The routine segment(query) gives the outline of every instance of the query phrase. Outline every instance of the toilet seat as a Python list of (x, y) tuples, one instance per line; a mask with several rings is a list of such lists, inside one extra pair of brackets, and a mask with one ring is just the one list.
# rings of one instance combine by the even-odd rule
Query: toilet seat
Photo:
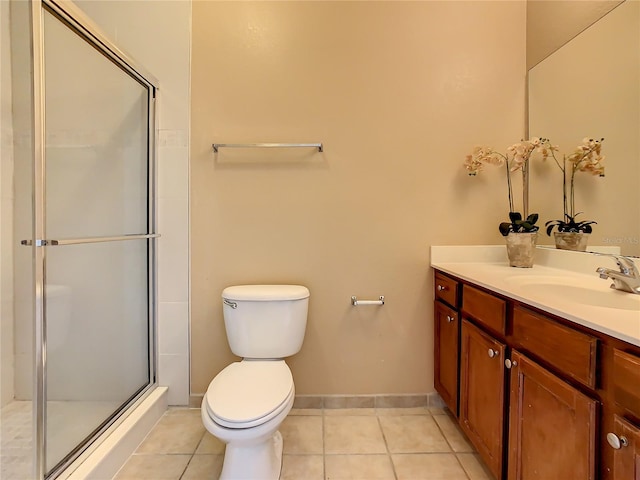
[(231, 364), (224, 369), (213, 379), (208, 388), (204, 399), (208, 413), (213, 421), (224, 427), (237, 429), (248, 428), (263, 424), (280, 413), (286, 406), (294, 391), (293, 379), (290, 371), (284, 360), (271, 361), (242, 360)]

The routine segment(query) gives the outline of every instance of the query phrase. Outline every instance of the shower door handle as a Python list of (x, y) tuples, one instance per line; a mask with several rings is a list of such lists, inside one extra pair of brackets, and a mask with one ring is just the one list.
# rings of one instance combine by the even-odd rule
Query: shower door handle
[[(28, 240), (21, 240), (20, 243), (23, 246), (31, 246), (33, 245), (33, 241), (30, 239), (26, 239)], [(46, 245), (46, 240), (36, 240), (35, 242), (36, 246), (42, 246)]]
[[(35, 246), (38, 247), (49, 245), (49, 241), (41, 239), (37, 239), (36, 241), (35, 239)], [(28, 240), (21, 240), (20, 244), (23, 246), (32, 246), (34, 243), (34, 241), (30, 239), (26, 239)]]
[[(49, 240), (41, 239), (35, 240), (35, 245), (36, 247), (47, 246), (57, 246), (81, 244), (119, 241), (157, 238), (160, 237), (160, 234), (133, 234), (129, 235), (94, 237), (63, 239), (53, 239)], [(33, 246), (34, 241), (30, 240), (23, 240), (19, 243), (24, 246)]]

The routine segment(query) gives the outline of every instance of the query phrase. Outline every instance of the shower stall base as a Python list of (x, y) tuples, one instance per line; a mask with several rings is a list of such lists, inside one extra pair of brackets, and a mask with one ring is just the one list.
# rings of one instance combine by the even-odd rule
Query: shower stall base
[[(2, 420), (0, 430), (1, 434), (0, 449), (0, 478), (13, 479), (26, 479), (32, 477), (33, 448), (32, 401), (15, 401), (2, 408), (0, 414)], [(55, 428), (56, 438), (48, 438), (48, 454), (51, 458), (62, 459), (69, 449), (68, 445), (77, 445), (87, 436), (86, 425), (99, 424), (101, 420), (108, 417), (119, 407), (121, 403), (98, 401), (49, 401), (47, 405), (48, 409), (48, 424)]]
[[(167, 408), (167, 387), (158, 387), (132, 408), (130, 413), (123, 415), (123, 419), (106, 432), (95, 444), (94, 448), (84, 454), (61, 475), (62, 478), (83, 479), (111, 478), (131, 454), (161, 416)], [(27, 479), (33, 477), (33, 448), (32, 401), (14, 401), (0, 409), (0, 479)], [(68, 450), (67, 445), (77, 444), (87, 435), (81, 426), (94, 424), (99, 420), (107, 417), (121, 405), (115, 402), (69, 401), (49, 401), (48, 406), (48, 424), (55, 425), (56, 439), (49, 439), (49, 455), (60, 459)]]
[(12, 479), (27, 478), (32, 477), (32, 462), (33, 452), (32, 403), (28, 401), (14, 401), (1, 408), (0, 413), (0, 478)]

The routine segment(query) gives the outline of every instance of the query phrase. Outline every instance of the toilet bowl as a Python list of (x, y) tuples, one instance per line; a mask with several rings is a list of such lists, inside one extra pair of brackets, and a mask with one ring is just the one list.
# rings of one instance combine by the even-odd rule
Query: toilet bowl
[(291, 373), (284, 360), (244, 360), (231, 364), (218, 374), (211, 383), (203, 399), (201, 413), (204, 426), (213, 435), (226, 444), (226, 448), (221, 480), (256, 480), (265, 479), (274, 480), (279, 478), (282, 464), (282, 438), (277, 429), (293, 407), (295, 391)]
[(203, 398), (201, 412), (203, 424), (210, 433), (226, 444), (221, 480), (277, 480), (280, 476), (282, 461), (283, 441), (278, 429), (292, 408), (295, 395), (293, 376), (283, 357), (295, 354), (300, 350), (306, 326), (309, 292), (306, 287), (287, 285), (247, 285), (226, 288), (223, 292), (223, 311), (227, 336), (232, 352), (244, 358), (227, 366), (212, 380)]

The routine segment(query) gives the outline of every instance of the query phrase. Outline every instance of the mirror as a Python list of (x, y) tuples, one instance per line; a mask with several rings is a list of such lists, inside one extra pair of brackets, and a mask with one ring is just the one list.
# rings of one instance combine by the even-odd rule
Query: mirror
[(527, 0), (526, 11), (526, 64), (528, 70), (532, 68), (581, 32), (593, 24), (620, 4), (624, 0), (590, 0), (586, 1), (566, 0)]
[[(640, 2), (628, 0), (619, 4), (603, 17), (530, 69), (528, 73), (528, 136), (549, 138), (552, 144), (559, 147), (556, 157), (562, 163), (563, 154), (570, 155), (585, 137), (604, 138), (602, 153), (605, 157), (605, 177), (593, 176), (585, 172), (577, 172), (575, 176), (575, 198), (576, 212), (582, 212), (576, 220), (593, 220), (597, 222), (590, 237), (588, 250), (598, 246), (619, 247), (623, 255), (640, 255)], [(530, 211), (539, 213), (542, 226), (545, 221), (563, 219), (562, 172), (553, 160), (532, 161), (530, 168)], [(553, 245), (553, 238), (542, 232), (539, 236), (539, 244)]]

